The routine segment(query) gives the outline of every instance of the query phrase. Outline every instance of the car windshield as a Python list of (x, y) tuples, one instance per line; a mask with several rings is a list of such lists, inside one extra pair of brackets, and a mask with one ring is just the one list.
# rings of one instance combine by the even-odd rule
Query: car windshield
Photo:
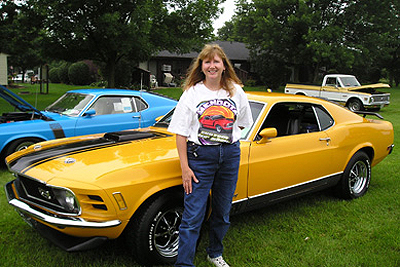
[(342, 77), (340, 78), (344, 87), (350, 87), (361, 86), (357, 79), (354, 77)]
[(51, 112), (59, 113), (64, 115), (73, 116), (78, 116), (78, 115), (82, 110), (90, 101), (93, 97), (93, 96), (85, 94), (75, 93), (67, 93), (62, 96), (56, 101), (44, 110)]
[(172, 118), (172, 117), (174, 110), (173, 108), (172, 110), (168, 112), (165, 116), (154, 124), (155, 127), (168, 128), (169, 125)]

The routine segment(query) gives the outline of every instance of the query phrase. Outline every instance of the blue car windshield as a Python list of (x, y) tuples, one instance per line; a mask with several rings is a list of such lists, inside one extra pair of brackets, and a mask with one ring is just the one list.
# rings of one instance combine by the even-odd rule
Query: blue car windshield
[(93, 96), (85, 94), (73, 93), (67, 93), (62, 96), (56, 101), (45, 109), (46, 111), (50, 112), (59, 113), (64, 115), (73, 116), (78, 116), (79, 114), (82, 110), (90, 101), (93, 97)]

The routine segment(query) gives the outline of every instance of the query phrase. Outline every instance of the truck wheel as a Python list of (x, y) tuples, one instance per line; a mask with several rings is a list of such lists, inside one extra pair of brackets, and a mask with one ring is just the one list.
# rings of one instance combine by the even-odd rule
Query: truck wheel
[(348, 103), (347, 102), (347, 106), (349, 109), (350, 110), (354, 112), (356, 111), (360, 111), (364, 110), (364, 108), (362, 102), (358, 99), (350, 99)]
[(355, 154), (350, 160), (345, 170), (339, 183), (336, 188), (339, 195), (343, 198), (348, 199), (352, 199), (360, 197), (364, 195), (368, 190), (371, 178), (371, 170), (370, 161), (368, 155), (361, 151)]
[(160, 196), (142, 208), (134, 217), (127, 227), (125, 237), (129, 248), (132, 252), (137, 262), (144, 265), (169, 264), (173, 264), (176, 260), (178, 252), (179, 232), (179, 224), (180, 226), (183, 210), (183, 197), (173, 193), (169, 193)]

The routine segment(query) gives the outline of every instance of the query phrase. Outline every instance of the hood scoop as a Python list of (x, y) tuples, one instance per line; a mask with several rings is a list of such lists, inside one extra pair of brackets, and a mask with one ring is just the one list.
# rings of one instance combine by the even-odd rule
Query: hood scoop
[(129, 131), (121, 131), (117, 132), (112, 132), (104, 134), (104, 138), (107, 140), (117, 142), (131, 141), (156, 137), (157, 136), (155, 133), (149, 132)]

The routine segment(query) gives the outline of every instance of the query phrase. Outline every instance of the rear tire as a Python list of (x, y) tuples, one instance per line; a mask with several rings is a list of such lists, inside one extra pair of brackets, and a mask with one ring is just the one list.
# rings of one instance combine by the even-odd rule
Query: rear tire
[(146, 266), (158, 264), (173, 264), (176, 260), (178, 252), (179, 234), (179, 224), (180, 226), (183, 210), (183, 195), (171, 193), (167, 193), (146, 204), (139, 210), (127, 227), (125, 234), (126, 241), (137, 262)]
[(359, 151), (351, 158), (347, 166), (337, 187), (337, 191), (342, 198), (349, 199), (354, 199), (363, 196), (368, 190), (371, 178), (371, 171), (370, 160), (368, 156), (365, 152)]

